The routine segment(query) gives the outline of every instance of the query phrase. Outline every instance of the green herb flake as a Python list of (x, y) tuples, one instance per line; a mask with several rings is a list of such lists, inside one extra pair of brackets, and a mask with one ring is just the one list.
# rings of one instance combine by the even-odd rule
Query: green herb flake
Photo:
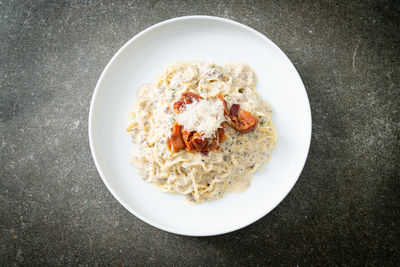
[(260, 121), (260, 125), (262, 125), (266, 122), (265, 121), (263, 117)]
[(171, 88), (172, 94), (173, 99), (175, 97), (175, 93), (177, 89), (175, 88)]

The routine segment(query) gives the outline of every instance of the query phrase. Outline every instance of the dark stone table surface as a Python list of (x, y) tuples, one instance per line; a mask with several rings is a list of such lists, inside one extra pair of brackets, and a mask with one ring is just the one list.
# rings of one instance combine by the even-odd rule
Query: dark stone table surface
[[(0, 266), (27, 265), (108, 265), (112, 266), (147, 265), (281, 265), (289, 266), (332, 265), (380, 265), (395, 266), (400, 264), (400, 151), (399, 140), (400, 118), (400, 1), (390, 1), (188, 1), (16, 1), (0, 0), (0, 231)], [(219, 236), (198, 238), (175, 235), (153, 228), (132, 215), (116, 201), (103, 183), (95, 167), (89, 147), (87, 128), (89, 107), (94, 88), (102, 70), (117, 50), (137, 33), (158, 22), (174, 17), (195, 14), (215, 15), (239, 21), (263, 33), (280, 47), (293, 62), (305, 84), (311, 104), (313, 123), (312, 140), (308, 159), (299, 180), (284, 201), (269, 214), (250, 226), (235, 232)]]

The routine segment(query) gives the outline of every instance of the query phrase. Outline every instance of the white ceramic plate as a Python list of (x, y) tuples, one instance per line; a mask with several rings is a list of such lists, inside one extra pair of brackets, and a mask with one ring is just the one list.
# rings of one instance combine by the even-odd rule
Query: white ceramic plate
[[(199, 236), (215, 235), (237, 230), (254, 222), (267, 214), (283, 200), (298, 179), (307, 157), (311, 136), (311, 115), (309, 103), (305, 89), (300, 77), (290, 61), (276, 45), (262, 34), (242, 24), (227, 19), (205, 16), (190, 16), (171, 19), (155, 25), (138, 34), (123, 46), (114, 56), (104, 70), (96, 86), (89, 113), (89, 137), (92, 154), (97, 168), (108, 189), (123, 206), (140, 219), (162, 230), (184, 235)], [(260, 95), (271, 104), (273, 111), (273, 120), (277, 128), (278, 141), (270, 162), (256, 174), (249, 189), (243, 193), (228, 193), (222, 199), (198, 205), (188, 204), (181, 195), (160, 192), (152, 185), (142, 180), (133, 166), (129, 164), (129, 155), (132, 144), (125, 129), (129, 121), (128, 114), (134, 103), (138, 86), (153, 81), (156, 74), (161, 73), (165, 66), (176, 61), (185, 61), (193, 59), (212, 62), (220, 65), (230, 62), (243, 62), (249, 64), (255, 71), (258, 77), (257, 89)]]

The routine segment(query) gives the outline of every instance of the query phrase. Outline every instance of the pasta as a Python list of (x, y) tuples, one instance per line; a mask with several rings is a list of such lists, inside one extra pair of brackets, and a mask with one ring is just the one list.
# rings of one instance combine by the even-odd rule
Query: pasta
[[(268, 104), (257, 94), (256, 89), (257, 78), (255, 73), (248, 65), (240, 63), (231, 63), (221, 66), (211, 63), (192, 61), (184, 63), (180, 62), (167, 66), (163, 73), (155, 79), (154, 83), (140, 86), (127, 130), (132, 139), (133, 146), (130, 161), (137, 169), (139, 174), (144, 180), (153, 184), (163, 191), (182, 194), (191, 203), (199, 203), (220, 198), (227, 192), (240, 192), (246, 190), (249, 186), (254, 173), (264, 164), (268, 162), (277, 140), (275, 129), (271, 117), (271, 110)], [(226, 116), (226, 121), (218, 125), (224, 132), (224, 141), (220, 137), (218, 146), (214, 149), (203, 153), (193, 152), (183, 149), (175, 152), (168, 149), (172, 131), (177, 119), (184, 121), (174, 105), (184, 94), (190, 92), (202, 98), (195, 99), (191, 110), (197, 110), (201, 108), (193, 106), (200, 101), (212, 101), (210, 107), (216, 102), (214, 113), (224, 112), (221, 103), (217, 103), (217, 95), (226, 101), (226, 105), (232, 109), (238, 106), (256, 118), (252, 128), (242, 133), (233, 127), (233, 120)], [(203, 118), (209, 114), (201, 114)], [(219, 140), (214, 133), (214, 139)], [(206, 134), (200, 132), (203, 137)], [(228, 121), (232, 126), (228, 126)], [(180, 128), (184, 129), (185, 125)]]

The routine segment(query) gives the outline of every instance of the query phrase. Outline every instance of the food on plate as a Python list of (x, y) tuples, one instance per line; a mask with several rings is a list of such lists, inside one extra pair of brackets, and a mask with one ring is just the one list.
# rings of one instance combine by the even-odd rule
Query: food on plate
[(270, 106), (257, 94), (256, 87), (257, 80), (255, 72), (247, 65), (242, 63), (231, 63), (221, 66), (211, 63), (193, 61), (184, 63), (179, 62), (168, 66), (153, 84), (145, 84), (139, 87), (136, 102), (130, 116), (131, 121), (128, 125), (127, 130), (132, 139), (131, 163), (136, 167), (141, 177), (164, 191), (183, 194), (190, 203), (199, 203), (221, 198), (226, 192), (241, 192), (248, 188), (255, 172), (264, 164), (268, 162), (277, 140), (275, 128), (272, 122)]

